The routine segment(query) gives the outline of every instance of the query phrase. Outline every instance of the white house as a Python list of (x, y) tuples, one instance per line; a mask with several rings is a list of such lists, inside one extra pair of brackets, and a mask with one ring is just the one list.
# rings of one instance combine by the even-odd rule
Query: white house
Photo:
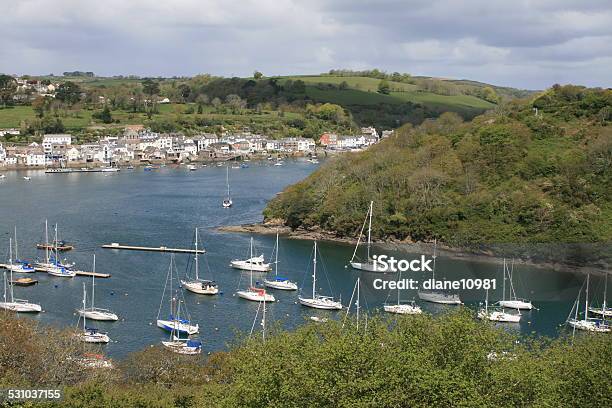
[(1, 142), (0, 145), (0, 161), (4, 161), (6, 158), (6, 151), (3, 146)]
[(0, 137), (2, 137), (6, 135), (18, 135), (20, 134), (20, 130), (15, 128), (10, 128), (8, 129), (0, 129)]
[(42, 145), (44, 153), (51, 154), (52, 150), (52, 147), (54, 144), (59, 145), (67, 145), (65, 146), (71, 145), (72, 138), (70, 134), (48, 134), (43, 137)]
[(38, 149), (34, 149), (36, 150), (29, 150), (26, 154), (24, 160), (25, 158), (25, 165), (28, 166), (44, 166), (46, 163), (46, 157), (42, 150)]
[(370, 135), (376, 137), (378, 140), (379, 136), (375, 128), (373, 127), (362, 127), (361, 130), (362, 134), (366, 135)]
[(196, 136), (197, 149), (200, 151), (208, 148), (211, 144), (219, 142), (219, 138), (214, 134), (204, 134)]
[(197, 150), (198, 152), (197, 146), (192, 139), (185, 139), (184, 144), (184, 152), (189, 155), (197, 155)]
[(394, 132), (394, 130), (383, 130), (382, 133), (381, 138), (386, 138), (392, 136)]
[(75, 146), (72, 146), (71, 148), (67, 150), (66, 155), (67, 160), (71, 162), (78, 161), (81, 157), (81, 153), (79, 149)]

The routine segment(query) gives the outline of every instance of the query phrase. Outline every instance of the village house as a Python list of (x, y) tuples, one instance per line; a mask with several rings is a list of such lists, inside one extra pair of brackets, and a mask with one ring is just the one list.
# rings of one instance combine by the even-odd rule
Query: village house
[(4, 159), (5, 161), (7, 154), (6, 156), (6, 151), (3, 146), (1, 142), (0, 144), (0, 162), (4, 162)]
[(393, 135), (394, 134), (394, 130), (383, 130), (382, 133), (381, 138), (387, 138)]
[(67, 146), (71, 145), (72, 141), (72, 136), (69, 134), (46, 134), (43, 138), (42, 144), (43, 150), (46, 155), (51, 158), (53, 151), (53, 146), (57, 145), (64, 146), (58, 149), (60, 150), (67, 150)]
[(80, 160), (81, 158), (81, 154), (80, 150), (78, 146), (72, 145), (66, 152), (66, 159), (70, 162), (75, 162)]
[(197, 144), (197, 150), (200, 151), (208, 148), (211, 144), (216, 143), (220, 140), (219, 139), (216, 134), (210, 134), (206, 133), (204, 134), (198, 135), (194, 138)]
[(7, 135), (18, 135), (20, 134), (20, 130), (15, 128), (9, 128), (7, 129), (0, 129), (0, 137), (3, 137)]
[(32, 166), (45, 166), (46, 162), (46, 156), (42, 149), (38, 148), (30, 149), (26, 152), (24, 159), (24, 164), (29, 167)]
[(336, 146), (337, 144), (338, 139), (338, 135), (337, 134), (329, 133), (323, 133), (320, 137), (319, 142), (322, 146), (332, 148)]

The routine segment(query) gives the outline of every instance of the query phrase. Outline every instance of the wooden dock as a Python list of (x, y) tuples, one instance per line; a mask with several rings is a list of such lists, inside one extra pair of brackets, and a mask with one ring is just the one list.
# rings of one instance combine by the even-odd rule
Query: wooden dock
[[(81, 271), (73, 271), (75, 272), (77, 276), (85, 276), (90, 277), (94, 276), (97, 278), (110, 278), (111, 274), (95, 272)], [(45, 269), (38, 267), (34, 266), (35, 271), (38, 272), (46, 272)], [(5, 264), (0, 264), (0, 268), (7, 269), (7, 265)]]
[[(128, 245), (121, 245), (117, 243), (103, 244), (101, 248), (124, 250), (144, 251), (155, 252), (180, 253), (188, 253), (195, 254), (197, 250), (193, 249), (170, 248), (165, 246), (155, 247), (132, 246)], [(198, 249), (197, 252), (199, 254), (204, 254), (206, 250)]]

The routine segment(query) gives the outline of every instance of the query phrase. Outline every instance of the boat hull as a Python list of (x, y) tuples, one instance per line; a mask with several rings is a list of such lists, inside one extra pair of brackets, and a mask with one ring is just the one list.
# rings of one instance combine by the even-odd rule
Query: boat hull
[(367, 262), (363, 263), (359, 262), (350, 262), (350, 264), (353, 269), (366, 271), (371, 272), (385, 273), (385, 272), (394, 272), (392, 271), (388, 271), (382, 272), (384, 271), (377, 271), (375, 267), (373, 262)]
[(118, 317), (115, 313), (103, 311), (93, 310), (85, 310), (81, 309), (77, 311), (79, 315), (91, 320), (106, 321), (117, 321)]
[(0, 309), (16, 312), (23, 313), (38, 313), (42, 311), (42, 309), (40, 305), (27, 302), (0, 302)]
[(433, 303), (443, 304), (450, 305), (460, 305), (462, 304), (461, 300), (458, 295), (452, 294), (447, 294), (439, 292), (418, 292), (418, 296), (421, 300)]
[(266, 302), (274, 302), (275, 298), (272, 294), (268, 293), (264, 293), (264, 294), (258, 292), (246, 290), (244, 291), (240, 291), (236, 292), (237, 295), (242, 298), (247, 300), (261, 302), (265, 301)]
[(481, 310), (478, 312), (478, 316), (480, 319), (487, 320), (496, 322), (509, 323), (519, 323), (522, 315), (511, 314), (503, 312), (498, 311), (494, 311), (486, 312), (485, 310)]
[(108, 335), (104, 333), (93, 333), (83, 332), (85, 333), (80, 333), (78, 336), (81, 341), (86, 343), (90, 343), (105, 344), (110, 342), (110, 339)]
[(179, 323), (175, 321), (167, 320), (162, 320), (160, 318), (157, 322), (157, 326), (160, 328), (170, 332), (174, 331), (177, 332), (192, 335), (198, 333), (199, 329), (199, 325), (191, 325), (184, 323)]
[(608, 333), (611, 331), (611, 327), (602, 321), (596, 320), (579, 320), (573, 319), (568, 321), (569, 325), (575, 329), (593, 332), (604, 333)]
[(299, 302), (304, 306), (318, 309), (327, 310), (342, 310), (342, 303), (330, 300), (315, 299), (309, 298), (303, 298), (299, 297)]
[(293, 282), (287, 281), (274, 281), (264, 280), (264, 285), (271, 288), (281, 290), (291, 291), (296, 290), (298, 289), (297, 285)]
[(201, 347), (191, 347), (186, 345), (185, 342), (179, 341), (162, 341), (162, 345), (166, 348), (175, 353), (186, 355), (196, 355), (201, 353)]
[(207, 295), (215, 295), (219, 293), (219, 290), (217, 286), (207, 285), (206, 283), (198, 281), (181, 281), (181, 285), (187, 290), (193, 293)]
[(31, 267), (27, 267), (22, 265), (7, 265), (6, 264), (5, 269), (14, 273), (34, 273), (35, 269)]
[(532, 310), (533, 306), (531, 302), (519, 300), (501, 300), (503, 301), (499, 301), (499, 305), (503, 307), (514, 309), (523, 310)]
[(268, 264), (251, 264), (247, 263), (244, 261), (231, 261), (230, 266), (236, 269), (258, 272), (267, 272), (271, 271), (271, 266)]
[(419, 307), (405, 304), (401, 304), (399, 305), (384, 305), (384, 311), (388, 313), (400, 314), (405, 315), (412, 315), (421, 314), (423, 310)]
[(605, 317), (612, 317), (612, 309), (606, 308), (605, 312), (602, 308), (589, 307), (589, 313), (592, 313), (604, 316)]

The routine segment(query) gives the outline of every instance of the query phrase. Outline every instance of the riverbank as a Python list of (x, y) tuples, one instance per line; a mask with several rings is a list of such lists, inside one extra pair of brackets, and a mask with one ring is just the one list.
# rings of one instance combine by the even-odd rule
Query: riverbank
[[(452, 259), (501, 264), (504, 258), (515, 258), (530, 266), (564, 272), (583, 274), (591, 273), (603, 275), (607, 272), (612, 258), (610, 243), (574, 244), (498, 244), (484, 245), (477, 248), (464, 248), (448, 246), (438, 241), (436, 254)], [(248, 224), (218, 227), (217, 230), (224, 232), (272, 235), (277, 233), (289, 239), (327, 241), (355, 245), (355, 238), (341, 237), (331, 232), (320, 229), (305, 230), (300, 228), (294, 230), (282, 224), (281, 220), (270, 220), (263, 223)], [(390, 239), (373, 241), (374, 246), (384, 251), (394, 251), (432, 255), (434, 251), (433, 243), (424, 242), (404, 241)]]

